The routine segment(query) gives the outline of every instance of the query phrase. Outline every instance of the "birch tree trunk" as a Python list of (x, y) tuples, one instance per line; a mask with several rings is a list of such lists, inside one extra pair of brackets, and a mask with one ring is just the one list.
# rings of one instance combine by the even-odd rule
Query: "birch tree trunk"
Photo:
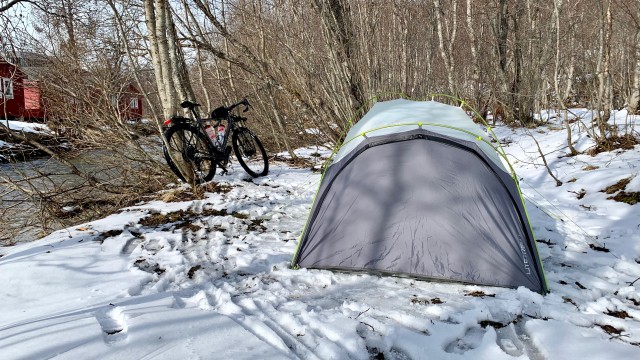
[(608, 0), (606, 4), (606, 9), (600, 7), (599, 26), (599, 48), (597, 69), (598, 85), (597, 99), (598, 105), (597, 124), (600, 135), (599, 141), (606, 142), (606, 126), (611, 112), (611, 108), (609, 102), (609, 96), (610, 58), (610, 43), (611, 33), (610, 29), (611, 15), (611, 4)]
[[(494, 24), (494, 31), (496, 38), (496, 48), (498, 60), (498, 67), (496, 70), (497, 74), (499, 94), (496, 96), (499, 108), (502, 109), (502, 113), (503, 121), (508, 124), (512, 123), (514, 119), (512, 107), (504, 102), (504, 100), (509, 98), (508, 76), (507, 69), (507, 55), (508, 45), (509, 21), (508, 22), (509, 13), (507, 4), (507, 0), (499, 0), (498, 9), (498, 15)], [(494, 116), (494, 124), (496, 120), (497, 110)]]
[[(170, 6), (167, 0), (144, 0), (145, 20), (149, 34), (149, 42), (157, 88), (161, 99), (164, 117), (168, 118), (177, 114), (178, 106), (178, 93), (175, 89), (179, 89), (179, 94), (185, 100), (193, 99), (193, 93), (187, 77), (186, 68), (182, 54), (177, 42)], [(167, 146), (171, 158), (189, 184), (195, 184), (194, 170), (190, 162), (184, 160), (181, 154), (173, 153), (172, 147)]]
[[(572, 156), (577, 155), (577, 152), (572, 143), (572, 134), (565, 103), (561, 93), (559, 84), (561, 60), (561, 37), (560, 33), (561, 21), (561, 11), (563, 3), (563, 0), (554, 0), (555, 35), (556, 51), (554, 73), (555, 92), (559, 107), (564, 110), (564, 123), (567, 134), (567, 145)], [(569, 50), (573, 52), (573, 49)]]
[(199, 46), (196, 46), (196, 57), (198, 72), (198, 81), (202, 91), (205, 98), (205, 102), (204, 104), (206, 108), (210, 111), (212, 108), (211, 104), (211, 100), (209, 92), (205, 84), (203, 65), (203, 61), (201, 51)]
[[(280, 138), (283, 142), (288, 153), (293, 159), (297, 159), (297, 157), (287, 138), (287, 134), (284, 122), (280, 113), (280, 111), (277, 107), (273, 89), (271, 84), (266, 84), (266, 88), (269, 100), (268, 106), (273, 114), (276, 123), (278, 127)], [(263, 22), (262, 9), (259, 15), (260, 37), (260, 57), (262, 61), (266, 63), (268, 60), (266, 55), (265, 42), (265, 26)]]
[(145, 20), (148, 29), (150, 50), (154, 67), (154, 71), (156, 82), (161, 99), (165, 118), (176, 114), (178, 109), (178, 102), (182, 100), (195, 100), (187, 72), (183, 53), (177, 38), (172, 12), (168, 0), (144, 0)]
[(604, 82), (605, 86), (604, 97), (603, 126), (606, 128), (613, 109), (613, 92), (612, 87), (611, 64), (611, 47), (612, 27), (611, 0), (607, 2), (605, 39), (604, 47), (605, 51), (604, 56)]
[[(226, 69), (230, 88), (232, 93), (236, 93), (236, 89), (235, 85), (234, 78), (232, 71), (232, 66), (230, 62), (226, 62)], [(221, 22), (223, 27), (226, 28), (227, 26), (226, 22), (225, 5), (225, 1), (221, 0), (220, 4), (221, 8), (220, 12)], [(227, 37), (224, 37), (223, 42), (224, 40), (224, 50), (228, 55), (230, 52), (229, 45), (229, 41)]]
[[(196, 63), (198, 71), (198, 82), (205, 98), (204, 105), (207, 110), (212, 110), (211, 97), (209, 91), (205, 83), (203, 60), (201, 48), (202, 47), (195, 43), (196, 57)], [(185, 17), (184, 21), (187, 28), (191, 29), (195, 29), (197, 33), (200, 37), (203, 37), (203, 32), (202, 28), (190, 8), (186, 0), (182, 0), (183, 7), (185, 11)]]
[[(628, 101), (629, 107), (629, 114), (635, 114), (639, 110), (640, 106), (640, 27), (638, 27), (636, 31), (635, 42), (635, 64), (633, 85), (630, 96)], [(639, 14), (638, 18), (640, 18), (640, 10)]]
[(194, 101), (196, 100), (190, 83), (182, 50), (177, 39), (176, 31), (171, 9), (167, 1), (168, 0), (159, 0), (165, 3), (164, 13), (166, 25), (167, 42), (169, 59), (171, 66), (171, 77), (173, 84), (173, 89), (177, 97), (177, 102), (181, 102), (185, 100)]
[(472, 65), (472, 91), (477, 103), (476, 106), (477, 108), (481, 104), (480, 93), (479, 89), (480, 83), (480, 68), (478, 60), (478, 41), (475, 35), (476, 29), (474, 28), (472, 7), (471, 0), (466, 0), (466, 22), (467, 32), (469, 37), (472, 60), (471, 67)]
[(353, 115), (364, 103), (364, 98), (362, 80), (362, 76), (357, 72), (356, 49), (353, 33), (353, 25), (351, 19), (349, 2), (344, 0), (314, 0), (313, 3), (321, 18), (323, 27), (327, 34), (329, 43), (329, 47), (335, 49), (332, 53), (335, 63), (336, 71), (341, 74), (340, 79), (343, 83), (350, 100), (349, 111)]
[(173, 86), (171, 57), (169, 55), (169, 47), (167, 37), (167, 26), (166, 17), (167, 5), (166, 0), (144, 0), (146, 24), (149, 32), (149, 40), (150, 50), (154, 67), (154, 73), (162, 105), (164, 117), (167, 118), (177, 114), (176, 94)]
[(167, 118), (171, 116), (172, 112), (169, 106), (169, 100), (166, 92), (165, 79), (162, 72), (162, 65), (159, 46), (159, 41), (157, 37), (155, 6), (154, 5), (153, 0), (144, 0), (145, 23), (148, 31), (150, 52), (154, 69), (154, 74), (159, 96), (163, 111), (164, 118)]
[[(115, 19), (116, 29), (121, 35), (124, 50), (133, 68), (132, 74), (139, 89), (143, 89), (144, 87), (139, 75), (139, 65), (136, 58), (133, 55), (131, 47), (127, 38), (127, 34), (123, 25), (121, 14), (119, 13), (114, 0), (108, 0), (108, 3), (114, 15)], [(145, 100), (145, 102), (149, 110), (148, 111), (156, 121), (156, 124), (160, 133), (162, 132), (162, 125), (157, 114), (156, 109), (147, 92), (143, 91), (142, 94)]]
[(533, 121), (532, 113), (534, 93), (531, 84), (527, 83), (523, 77), (524, 65), (525, 59), (523, 55), (523, 44), (528, 41), (520, 23), (525, 20), (525, 4), (524, 0), (517, 0), (515, 11), (512, 18), (513, 36), (513, 57), (514, 69), (513, 78), (511, 86), (511, 105), (515, 114), (517, 119), (523, 124), (527, 124)]
[(443, 18), (444, 11), (439, 0), (434, 0), (433, 2), (435, 7), (437, 31), (438, 35), (440, 53), (445, 65), (449, 90), (452, 95), (456, 95), (456, 85), (453, 77), (454, 75), (455, 64), (453, 54), (454, 44), (456, 39), (457, 23), (457, 0), (452, 0), (451, 4), (452, 8), (451, 12), (452, 20), (450, 24), (448, 19)]

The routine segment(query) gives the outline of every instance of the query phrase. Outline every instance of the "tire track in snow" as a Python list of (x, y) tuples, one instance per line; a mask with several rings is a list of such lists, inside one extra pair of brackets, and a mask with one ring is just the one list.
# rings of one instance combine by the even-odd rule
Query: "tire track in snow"
[(245, 322), (244, 326), (249, 326), (253, 328), (249, 331), (258, 332), (262, 325), (266, 326), (274, 335), (280, 338), (283, 342), (299, 359), (320, 360), (320, 358), (314, 353), (312, 348), (303, 342), (297, 339), (297, 336), (291, 334), (286, 330), (271, 316), (259, 308), (253, 299), (247, 298), (235, 303), (242, 309), (244, 314), (249, 314), (249, 319), (254, 320), (259, 319), (260, 323), (259, 328), (251, 325), (250, 322)]

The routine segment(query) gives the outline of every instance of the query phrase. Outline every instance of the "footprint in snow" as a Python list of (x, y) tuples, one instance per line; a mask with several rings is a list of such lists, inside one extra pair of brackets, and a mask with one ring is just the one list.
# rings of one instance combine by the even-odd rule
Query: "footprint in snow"
[(113, 305), (112, 303), (96, 311), (95, 316), (102, 329), (104, 341), (107, 343), (111, 343), (121, 341), (127, 338), (128, 327), (125, 321), (125, 315), (121, 308)]
[(509, 324), (508, 326), (501, 328), (496, 328), (497, 338), (497, 344), (503, 351), (509, 355), (516, 357), (524, 355), (524, 345), (515, 330), (513, 325)]
[(468, 329), (462, 337), (454, 340), (445, 346), (444, 350), (449, 353), (453, 353), (462, 354), (469, 350), (477, 348), (481, 343), (483, 338), (486, 331), (485, 329), (478, 327), (473, 327)]

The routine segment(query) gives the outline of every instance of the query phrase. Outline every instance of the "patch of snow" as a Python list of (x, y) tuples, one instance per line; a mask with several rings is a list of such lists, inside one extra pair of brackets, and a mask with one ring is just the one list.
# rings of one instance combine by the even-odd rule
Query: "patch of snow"
[[(320, 180), (320, 174), (274, 162), (269, 176), (252, 180), (235, 164), (228, 175), (213, 179), (230, 189), (225, 193), (208, 193), (200, 200), (167, 203), (156, 201), (130, 207), (103, 219), (59, 231), (37, 241), (0, 249), (0, 303), (5, 311), (0, 312), (0, 346), (4, 358), (124, 358), (343, 359), (559, 359), (632, 359), (640, 356), (640, 282), (632, 283), (640, 277), (640, 206), (615, 202), (600, 190), (635, 174), (626, 191), (638, 189), (637, 165), (640, 158), (639, 150), (568, 157), (561, 119), (555, 125), (532, 130), (546, 155), (550, 168), (564, 183), (560, 187), (548, 176), (532, 139), (521, 129), (493, 128), (500, 140), (512, 139), (504, 148), (519, 178), (551, 293), (543, 296), (525, 288), (507, 289), (308, 269), (293, 270), (288, 267)], [(295, 150), (296, 155), (309, 159), (326, 158), (331, 154), (329, 145)], [(573, 139), (581, 150), (593, 146), (593, 141), (574, 123)], [(174, 214), (183, 213), (168, 224), (149, 224), (145, 218)], [(468, 297), (468, 293), (483, 291), (486, 297)]]
[(21, 121), (13, 120), (0, 120), (3, 126), (8, 127), (10, 130), (24, 132), (33, 133), (50, 135), (52, 132), (47, 125), (38, 123), (33, 123)]
[(10, 143), (0, 140), (0, 148), (11, 148), (15, 147), (15, 145), (11, 143)]
[(640, 192), (640, 176), (637, 176), (640, 174), (639, 172), (635, 172), (632, 176), (634, 177), (631, 180), (627, 185), (625, 190), (628, 192)]
[[(295, 149), (294, 152), (296, 156), (308, 159), (313, 161), (318, 159), (325, 160), (332, 154), (333, 150), (333, 146), (330, 144), (320, 145), (307, 147), (303, 148)], [(279, 157), (288, 158), (292, 158), (288, 152), (281, 152), (276, 154)]]

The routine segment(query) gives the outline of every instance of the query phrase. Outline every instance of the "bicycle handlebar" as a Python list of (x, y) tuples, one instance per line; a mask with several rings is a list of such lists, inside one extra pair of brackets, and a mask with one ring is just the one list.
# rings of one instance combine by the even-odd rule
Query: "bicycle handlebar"
[(243, 98), (241, 101), (226, 108), (229, 111), (233, 110), (236, 107), (240, 105), (244, 105), (245, 107), (243, 111), (243, 112), (247, 112), (248, 111), (250, 106), (251, 106), (249, 102), (246, 98)]
[(217, 119), (222, 119), (228, 117), (230, 112), (235, 108), (238, 106), (243, 105), (245, 106), (243, 112), (247, 112), (251, 106), (249, 102), (245, 97), (244, 99), (243, 99), (239, 102), (235, 104), (231, 105), (227, 107), (222, 106), (217, 108), (212, 111), (211, 116), (212, 118)]

